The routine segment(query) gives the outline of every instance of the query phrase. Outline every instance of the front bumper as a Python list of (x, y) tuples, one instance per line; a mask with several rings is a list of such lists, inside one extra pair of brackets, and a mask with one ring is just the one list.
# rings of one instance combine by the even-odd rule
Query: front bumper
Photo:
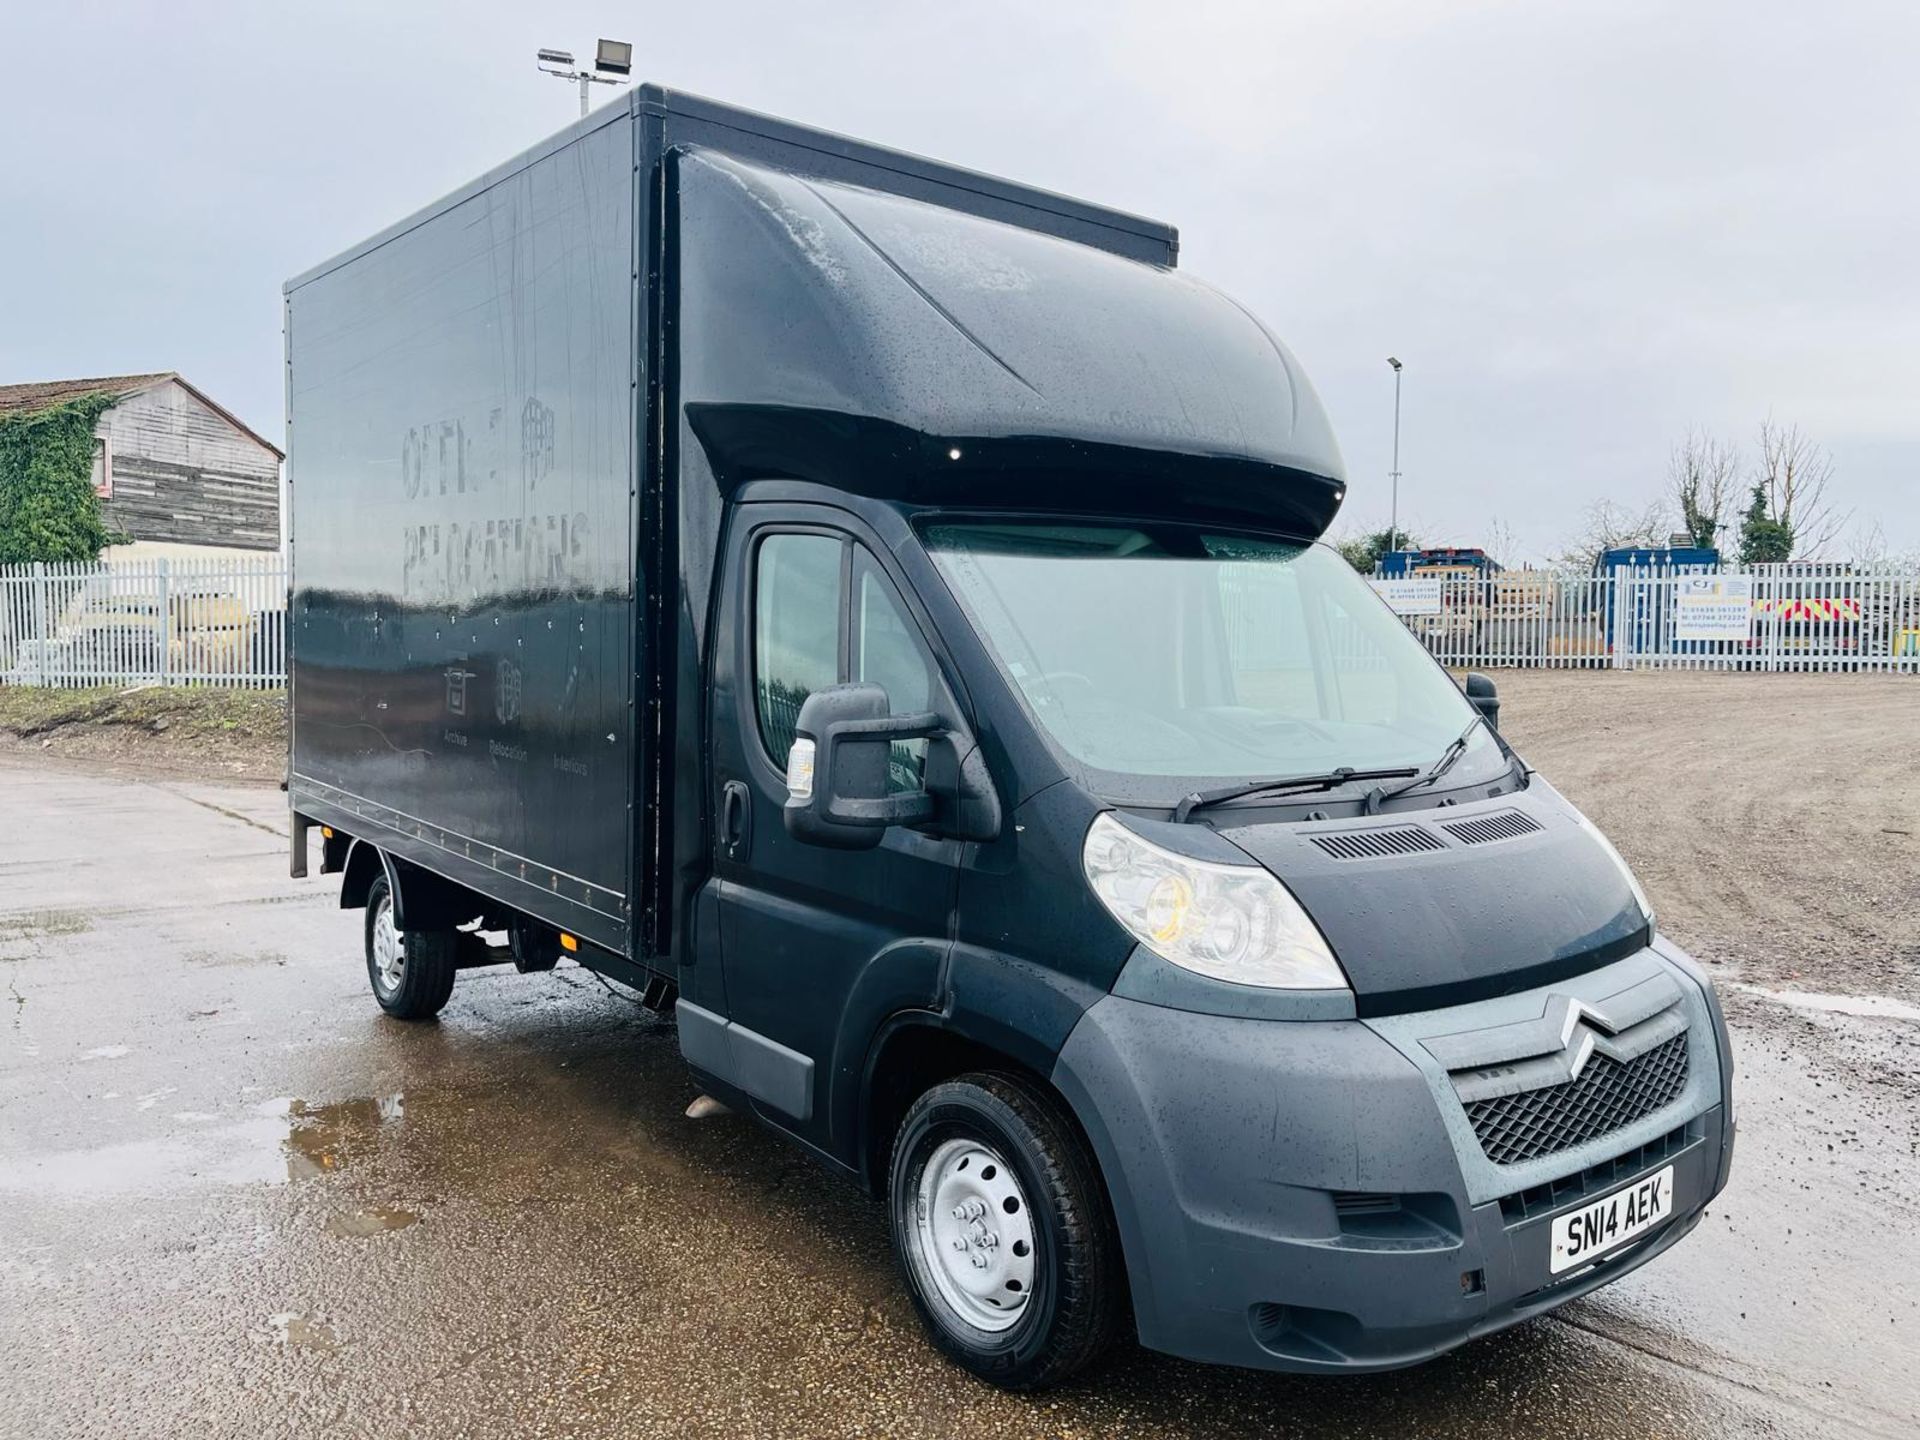
[[(1141, 1343), (1188, 1358), (1268, 1369), (1349, 1372), (1403, 1367), (1551, 1308), (1642, 1265), (1687, 1233), (1726, 1180), (1732, 1141), (1725, 1032), (1712, 998), (1690, 963), (1661, 947), (1538, 991), (1393, 1020), (1290, 1022), (1199, 1013), (1110, 995), (1088, 1010), (1062, 1050), (1054, 1079), (1083, 1121), (1105, 1172), (1124, 1244)], [(1658, 1110), (1595, 1140), (1525, 1164), (1494, 1166), (1482, 1152), (1447, 1075), (1421, 1041), (1539, 1016), (1551, 992), (1602, 997), (1658, 969), (1681, 978), (1694, 1055), (1685, 1089)], [(1554, 1277), (1547, 1262), (1551, 1220), (1667, 1165), (1674, 1166), (1674, 1211), (1656, 1230), (1587, 1267)]]

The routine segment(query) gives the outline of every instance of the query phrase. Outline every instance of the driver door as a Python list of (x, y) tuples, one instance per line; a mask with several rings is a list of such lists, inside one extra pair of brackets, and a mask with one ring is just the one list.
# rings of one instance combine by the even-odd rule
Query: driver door
[[(885, 687), (893, 714), (932, 709), (951, 719), (957, 709), (901, 588), (863, 538), (823, 517), (847, 518), (815, 507), (747, 505), (732, 528), (716, 642), (716, 702), (711, 713), (715, 830), (714, 875), (719, 885), (720, 940), (731, 1052), (749, 1073), (764, 1066), (766, 1084), (744, 1085), (766, 1116), (830, 1152), (841, 1153), (853, 1143), (832, 1120), (835, 1087), (858, 1084), (873, 1024), (901, 1003), (930, 1004), (955, 900), (962, 845), (894, 826), (871, 851), (833, 850), (795, 840), (784, 828), (785, 766), (801, 704), (813, 690), (845, 681), (872, 681)], [(891, 776), (895, 789), (919, 788), (927, 741), (895, 745)]]

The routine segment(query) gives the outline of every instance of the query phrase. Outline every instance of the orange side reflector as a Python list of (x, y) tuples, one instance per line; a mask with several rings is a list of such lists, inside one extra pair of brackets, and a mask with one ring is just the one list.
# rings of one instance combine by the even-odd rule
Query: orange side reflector
[(334, 832), (332, 828), (324, 825), (320, 827), (321, 831), (324, 838), (329, 839), (334, 838)]
[(576, 937), (563, 931), (559, 938), (561, 947), (568, 952), (578, 952), (579, 943)]

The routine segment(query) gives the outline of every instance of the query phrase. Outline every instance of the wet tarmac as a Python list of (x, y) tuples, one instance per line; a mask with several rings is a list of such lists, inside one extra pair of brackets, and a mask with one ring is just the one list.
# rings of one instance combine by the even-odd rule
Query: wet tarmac
[(0, 764), (0, 1434), (149, 1436), (1108, 1435), (1490, 1436), (1913, 1435), (1920, 1425), (1920, 1023), (1897, 1007), (1728, 988), (1741, 1069), (1736, 1176), (1702, 1228), (1670, 1254), (1596, 1296), (1413, 1371), (1360, 1380), (1303, 1380), (1193, 1366), (1131, 1349), (1075, 1388), (1034, 1399), (1001, 1395), (948, 1368), (926, 1344), (896, 1283), (879, 1208), (741, 1118), (683, 1119), (692, 1095), (670, 1027), (571, 966), (544, 977), (470, 971), (439, 1025), (405, 1026), (381, 1018), (366, 992), (357, 915), (337, 911), (332, 881), (284, 879), (283, 797), (273, 790), (104, 777), (3, 760)]

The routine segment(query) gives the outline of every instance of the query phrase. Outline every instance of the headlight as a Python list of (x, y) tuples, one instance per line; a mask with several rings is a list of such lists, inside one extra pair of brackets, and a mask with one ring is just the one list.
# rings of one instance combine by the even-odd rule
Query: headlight
[(1166, 851), (1134, 834), (1107, 812), (1091, 824), (1083, 848), (1083, 867), (1093, 890), (1113, 916), (1144, 946), (1173, 964), (1210, 977), (1239, 984), (1286, 989), (1346, 989), (1348, 981), (1322, 934), (1288, 890), (1263, 867), (1205, 862)]
[(1576, 810), (1579, 822), (1613, 860), (1625, 880), (1649, 927), (1654, 925), (1654, 909), (1630, 867), (1607, 836), (1582, 813)]

